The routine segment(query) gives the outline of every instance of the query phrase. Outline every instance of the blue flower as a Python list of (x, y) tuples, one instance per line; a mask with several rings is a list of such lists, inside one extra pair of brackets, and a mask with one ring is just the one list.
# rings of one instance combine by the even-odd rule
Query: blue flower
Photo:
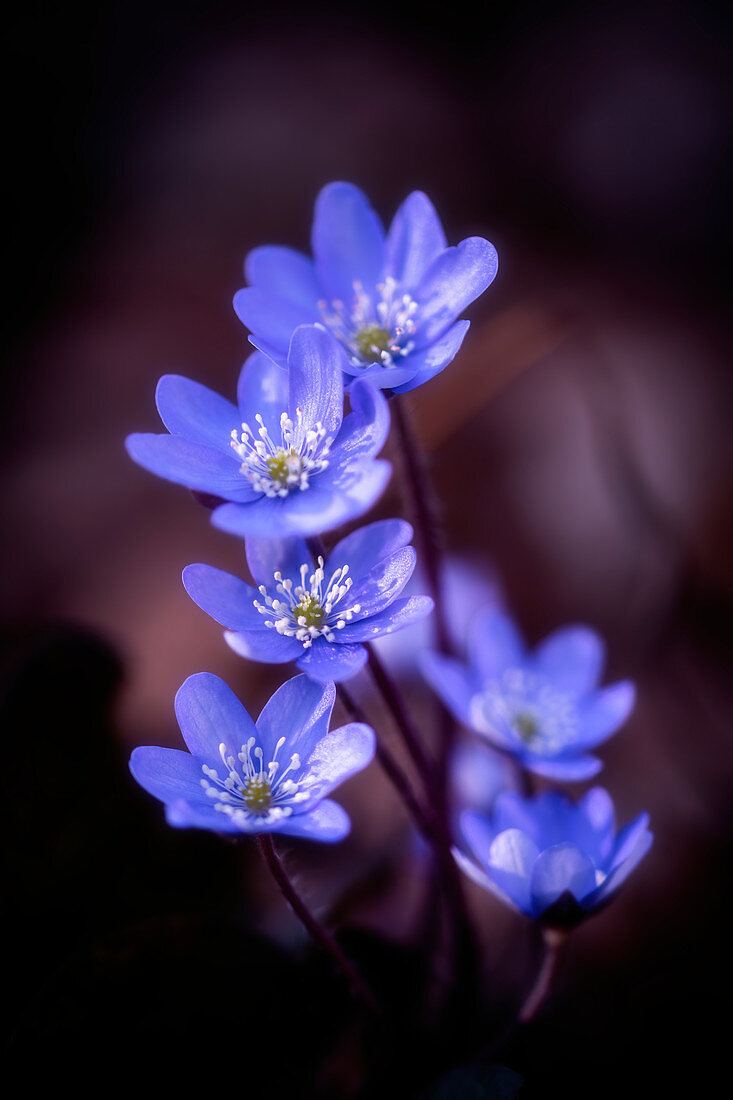
[(186, 679), (175, 698), (176, 715), (189, 752), (149, 746), (134, 749), (129, 763), (134, 778), (150, 793), (165, 803), (167, 820), (172, 826), (201, 828), (236, 834), (277, 833), (330, 842), (341, 840), (349, 833), (350, 819), (341, 806), (324, 797), (341, 782), (370, 764), (376, 747), (372, 728), (356, 722), (328, 732), (335, 696), (334, 684), (318, 685), (302, 675), (287, 681), (270, 699), (255, 723), (227, 685), (214, 674), (200, 673)]
[(434, 603), (426, 596), (397, 599), (415, 568), (416, 553), (409, 544), (413, 532), (409, 524), (396, 520), (375, 522), (346, 536), (333, 548), (326, 562), (320, 557), (316, 566), (303, 539), (275, 540), (250, 537), (246, 539), (247, 560), (258, 589), (223, 571), (200, 563), (185, 568), (182, 581), (194, 602), (229, 630), (225, 637), (235, 651), (245, 657), (266, 662), (280, 663), (292, 660), (311, 678), (321, 682), (346, 680), (358, 672), (368, 657), (363, 643), (406, 626), (430, 613)]
[(463, 310), (489, 286), (497, 272), (497, 253), (490, 243), (477, 236), (449, 248), (433, 205), (421, 191), (410, 194), (397, 212), (387, 235), (363, 192), (351, 184), (335, 181), (324, 188), (317, 197), (312, 235), (313, 259), (286, 247), (269, 246), (256, 249), (247, 256), (245, 272), (250, 286), (239, 291), (233, 301), (238, 316), (251, 332), (251, 342), (278, 362), (284, 362), (292, 330), (304, 322), (321, 321), (335, 334), (348, 355), (343, 369), (351, 376), (368, 379), (375, 385), (400, 393), (414, 389), (442, 371), (457, 354), (470, 323), (457, 319)]
[(478, 617), (469, 637), (469, 666), (435, 653), (425, 654), (420, 663), (424, 676), (456, 717), (499, 749), (513, 755), (526, 769), (552, 780), (584, 780), (600, 771), (601, 761), (586, 752), (611, 736), (627, 718), (634, 703), (634, 687), (628, 680), (598, 689), (603, 660), (603, 643), (595, 632), (584, 626), (563, 627), (549, 636), (532, 652), (528, 652), (514, 622), (504, 613), (494, 608)]
[(351, 413), (343, 418), (343, 349), (321, 326), (302, 326), (293, 333), (285, 372), (262, 354), (252, 354), (241, 371), (238, 387), (238, 406), (187, 378), (171, 375), (162, 377), (155, 392), (158, 410), (171, 435), (138, 434), (128, 437), (127, 450), (136, 462), (162, 477), (227, 501), (213, 511), (213, 525), (237, 535), (252, 534), (274, 537), (305, 536), (328, 530), (364, 513), (382, 493), (390, 474), (390, 464), (375, 459), (389, 431), (389, 414), (384, 397), (366, 382), (350, 389)]
[(607, 792), (600, 787), (589, 790), (577, 805), (554, 790), (526, 800), (512, 791), (499, 794), (490, 817), (468, 810), (461, 815), (461, 828), (470, 853), (454, 849), (455, 859), (469, 877), (509, 905), (551, 926), (572, 926), (609, 901), (650, 848), (653, 838), (648, 829), (648, 814), (641, 814), (617, 833), (613, 804)]

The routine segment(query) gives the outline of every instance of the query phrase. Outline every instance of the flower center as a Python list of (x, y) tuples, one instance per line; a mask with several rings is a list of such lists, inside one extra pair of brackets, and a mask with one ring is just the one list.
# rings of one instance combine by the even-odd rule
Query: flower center
[(330, 642), (335, 641), (335, 631), (341, 630), (362, 609), (357, 602), (346, 608), (341, 603), (354, 582), (347, 576), (349, 565), (335, 569), (326, 585), (325, 580), (324, 559), (319, 557), (316, 569), (306, 562), (299, 567), (300, 583), (296, 584), (289, 578), (284, 578), (279, 571), (274, 574), (274, 594), (263, 584), (258, 589), (264, 601), (254, 600), (254, 607), (266, 618), (266, 625), (286, 637), (295, 637), (307, 650), (320, 635)]
[(242, 798), (247, 809), (256, 814), (262, 814), (268, 812), (272, 801), (271, 786), (269, 780), (263, 775), (256, 775), (245, 781), (242, 791)]
[(312, 627), (321, 628), (323, 624), (325, 615), (324, 610), (317, 596), (313, 595), (307, 595), (293, 608), (293, 614), (296, 621), (298, 621), (302, 618), (306, 627)]
[(259, 427), (255, 433), (246, 422), (242, 424), (242, 432), (231, 431), (231, 446), (242, 461), (240, 470), (250, 481), (254, 489), (271, 498), (285, 498), (294, 490), (303, 491), (309, 487), (311, 477), (327, 468), (332, 439), (326, 437), (326, 432), (320, 421), (311, 429), (304, 426), (302, 411), (299, 407), (295, 426), (285, 411), (280, 416), (281, 439), (279, 445), (273, 441), (259, 412), (254, 418)]
[(363, 361), (380, 360), (383, 352), (388, 352), (391, 342), (390, 331), (376, 324), (367, 324), (357, 330), (354, 337), (354, 341)]
[(349, 306), (340, 300), (327, 301), (323, 300), (318, 303), (322, 318), (347, 351), (353, 366), (366, 366), (375, 362), (385, 367), (394, 367), (399, 359), (409, 354), (414, 348), (413, 336), (416, 330), (415, 315), (419, 305), (409, 294), (402, 292), (395, 278), (387, 277), (371, 294), (367, 293), (359, 281), (353, 281), (353, 297)]
[(203, 763), (201, 784), (207, 796), (214, 800), (214, 809), (230, 817), (245, 830), (251, 826), (253, 819), (259, 824), (265, 822), (271, 824), (292, 814), (299, 803), (307, 802), (311, 795), (310, 788), (315, 781), (312, 776), (293, 777), (302, 768), (299, 753), (292, 753), (288, 766), (282, 770), (278, 756), (286, 740), (283, 736), (278, 740), (271, 758), (266, 764), (262, 748), (256, 744), (255, 738), (251, 737), (236, 756), (228, 754), (225, 743), (219, 745), (219, 753), (224, 770), (222, 775), (218, 769)]
[(302, 468), (302, 461), (292, 448), (288, 451), (278, 447), (275, 453), (267, 457), (265, 462), (271, 481), (282, 488), (297, 484), (300, 479)]
[(528, 711), (520, 711), (514, 716), (513, 723), (515, 730), (520, 737), (526, 744), (530, 744), (537, 736), (539, 732), (539, 726), (537, 716)]
[(533, 752), (553, 755), (577, 739), (577, 712), (575, 696), (558, 691), (546, 677), (522, 668), (507, 669), (499, 679), (488, 684), (471, 701), (471, 714), (476, 727), (483, 732), (497, 734), (509, 742), (518, 741)]

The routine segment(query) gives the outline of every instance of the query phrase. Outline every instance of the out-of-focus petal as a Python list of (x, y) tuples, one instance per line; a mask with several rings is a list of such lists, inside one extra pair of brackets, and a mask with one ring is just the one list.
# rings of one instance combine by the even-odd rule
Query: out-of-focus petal
[(354, 294), (354, 281), (360, 283), (367, 292), (371, 292), (381, 278), (384, 265), (384, 232), (380, 221), (363, 192), (353, 185), (345, 182), (334, 182), (323, 188), (317, 197), (312, 234), (312, 246), (318, 278), (327, 301), (340, 300), (348, 305)]
[(539, 645), (533, 657), (533, 663), (539, 672), (547, 676), (559, 690), (579, 694), (588, 692), (595, 688), (600, 678), (604, 657), (604, 647), (601, 639), (596, 632), (585, 626), (571, 626), (556, 630)]
[(530, 880), (530, 888), (532, 903), (538, 914), (552, 905), (567, 891), (579, 902), (595, 888), (595, 869), (590, 857), (573, 844), (565, 842), (548, 848), (538, 856), (532, 869)]

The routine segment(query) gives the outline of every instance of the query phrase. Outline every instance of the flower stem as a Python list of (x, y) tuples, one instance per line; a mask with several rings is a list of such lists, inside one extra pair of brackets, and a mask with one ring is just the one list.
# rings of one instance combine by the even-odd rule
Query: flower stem
[(458, 972), (464, 977), (476, 969), (476, 947), (473, 931), (466, 907), (460, 876), (451, 851), (451, 830), (448, 815), (447, 792), (440, 773), (424, 751), (418, 734), (403, 698), (372, 646), (369, 646), (369, 667), (382, 696), (425, 783), (431, 804), (433, 828), (429, 838), (435, 853), (436, 865), (445, 889), (445, 899), (454, 929)]
[[(408, 778), (388, 748), (377, 738), (376, 753), (380, 763), (411, 815), (416, 825), (429, 840), (434, 832), (434, 827), (413, 791)], [(360, 707), (343, 683), (338, 683), (337, 688), (338, 697), (354, 722), (365, 723), (369, 722)]]
[(420, 544), (427, 583), (435, 605), (434, 620), (438, 646), (441, 652), (449, 654), (452, 649), (442, 593), (442, 551), (440, 525), (437, 505), (427, 471), (424, 455), (402, 397), (398, 397), (392, 404), (394, 425), (399, 441), (399, 452), (405, 475), (405, 484), (411, 512)]
[(379, 657), (373, 645), (368, 645), (368, 666), (384, 700), (393, 717), (409, 753), (429, 789), (434, 791), (436, 778), (436, 769), (424, 749), (417, 731), (401, 694)]
[(544, 952), (540, 968), (533, 986), (520, 1009), (517, 1020), (521, 1025), (532, 1021), (549, 996), (558, 965), (562, 950), (568, 939), (569, 933), (565, 930), (553, 928), (545, 928), (543, 932)]
[(270, 834), (262, 833), (257, 838), (260, 851), (273, 877), (286, 901), (305, 928), (312, 940), (331, 956), (337, 966), (347, 978), (353, 990), (371, 1011), (377, 1012), (378, 1008), (376, 1000), (355, 969), (346, 957), (334, 938), (314, 915), (297, 892), (285, 870), (281, 860), (276, 851)]

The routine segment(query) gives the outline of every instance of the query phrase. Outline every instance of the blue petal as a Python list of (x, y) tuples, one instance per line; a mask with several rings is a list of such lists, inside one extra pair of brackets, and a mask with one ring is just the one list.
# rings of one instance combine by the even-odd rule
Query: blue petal
[(339, 463), (378, 454), (385, 442), (389, 432), (390, 420), (388, 405), (382, 393), (366, 382), (358, 381), (351, 386), (349, 393), (349, 400), (352, 411), (345, 417), (335, 445), (332, 449), (332, 458)]
[(129, 765), (133, 776), (144, 789), (163, 802), (170, 802), (183, 798), (199, 802), (208, 801), (200, 781), (204, 778), (200, 760), (185, 751), (153, 746), (142, 746), (132, 751)]
[(182, 580), (187, 593), (198, 606), (220, 624), (231, 630), (257, 630), (266, 629), (264, 617), (255, 609), (253, 601), (259, 597), (257, 591), (236, 576), (204, 564), (198, 563), (187, 566), (183, 571)]
[(620, 830), (615, 840), (612, 857), (609, 862), (609, 866), (612, 871), (625, 862), (635, 849), (641, 836), (648, 831), (649, 817), (648, 813), (642, 813)]
[(222, 742), (226, 748), (226, 755), (237, 755), (248, 738), (255, 735), (255, 724), (241, 703), (224, 681), (211, 673), (198, 673), (187, 678), (179, 689), (175, 698), (175, 711), (182, 734), (191, 754), (221, 771), (222, 765), (219, 747)]
[(391, 473), (390, 465), (380, 460), (352, 469), (348, 485), (341, 487), (336, 476), (326, 483), (327, 470), (317, 478), (323, 487), (313, 484), (306, 490), (292, 494), (286, 499), (262, 497), (246, 507), (232, 504), (222, 505), (212, 513), (212, 523), (220, 529), (239, 536), (256, 535), (278, 537), (306, 536), (324, 533), (366, 512), (382, 493)]
[(248, 283), (273, 296), (278, 297), (304, 309), (311, 308), (315, 319), (319, 316), (317, 304), (322, 295), (312, 260), (305, 255), (287, 247), (275, 246), (264, 246), (250, 252), (245, 263), (245, 274)]
[(254, 492), (249, 481), (240, 471), (240, 464), (233, 452), (229, 456), (213, 448), (189, 441), (179, 436), (138, 433), (127, 437), (126, 448), (131, 458), (140, 465), (159, 476), (186, 487), (242, 503), (256, 500), (261, 494)]
[(505, 670), (523, 663), (524, 647), (521, 636), (516, 625), (508, 615), (499, 609), (489, 609), (478, 616), (471, 627), (468, 646), (469, 658), (473, 666), (485, 680), (492, 680), (500, 677)]
[(460, 740), (451, 758), (450, 775), (453, 803), (461, 809), (472, 808), (482, 813), (491, 813), (497, 796), (503, 791), (512, 788), (516, 781), (515, 771), (508, 757), (493, 750), (475, 737)]
[(626, 851), (625, 858), (615, 866), (611, 872), (601, 885), (584, 899), (584, 906), (589, 909), (610, 899), (620, 888), (628, 877), (648, 852), (653, 842), (653, 834), (644, 827), (639, 832), (635, 833), (635, 839), (632, 847)]
[(239, 428), (240, 418), (237, 406), (203, 385), (178, 375), (165, 375), (159, 380), (156, 390), (156, 404), (163, 423), (171, 434), (182, 436), (194, 443), (200, 443), (224, 452), (229, 458), (233, 457), (231, 445), (231, 431)]
[(293, 330), (301, 325), (314, 322), (318, 316), (316, 307), (309, 308), (254, 287), (245, 287), (236, 293), (233, 300), (234, 309), (241, 322), (254, 334), (278, 350), (281, 354), (287, 350)]
[(274, 573), (279, 571), (284, 578), (299, 579), (300, 565), (305, 564), (312, 565), (312, 557), (304, 540), (295, 538), (283, 539), (269, 537), (251, 536), (244, 541), (248, 566), (257, 585), (264, 585), (270, 590), (275, 586)]
[(328, 683), (329, 681), (342, 682), (353, 677), (363, 668), (368, 656), (366, 649), (362, 645), (352, 644), (340, 644), (340, 630), (336, 636), (336, 641), (329, 643), (323, 638), (316, 639), (315, 643), (297, 660), (297, 666), (312, 679), (322, 683)]
[(312, 238), (312, 248), (315, 259), (317, 275), (328, 300), (340, 299), (348, 306), (353, 298), (355, 281), (360, 282), (367, 293), (371, 293), (381, 278), (384, 264), (384, 232), (380, 221), (363, 192), (353, 185), (343, 182), (334, 182), (323, 188), (316, 201)]
[(379, 390), (397, 388), (408, 383), (415, 375), (418, 368), (412, 362), (410, 355), (400, 359), (400, 366), (385, 367), (381, 362), (375, 362), (365, 366), (359, 363), (355, 364), (347, 358), (344, 370), (346, 375), (355, 380), (366, 383)]
[(184, 798), (166, 805), (166, 819), (170, 825), (179, 828), (200, 828), (222, 833), (241, 833), (245, 831), (227, 815), (215, 809), (211, 800), (207, 799), (206, 803), (188, 803)]
[(411, 542), (413, 537), (413, 528), (403, 520), (391, 519), (375, 522), (359, 528), (349, 534), (335, 545), (329, 555), (329, 567), (338, 567), (344, 564), (349, 564), (349, 574), (354, 582), (366, 574), (379, 562)]
[(571, 843), (560, 843), (543, 851), (537, 858), (532, 869), (530, 881), (530, 889), (533, 906), (539, 914), (553, 904), (567, 891), (579, 902), (595, 888), (595, 868), (589, 856)]
[(303, 644), (293, 637), (287, 637), (278, 633), (274, 628), (263, 630), (227, 631), (224, 636), (227, 643), (233, 651), (244, 658), (261, 662), (278, 664), (296, 660), (303, 652)]
[(433, 261), (417, 289), (415, 296), (419, 304), (416, 340), (418, 349), (432, 342), (446, 330), (467, 306), (489, 286), (496, 274), (498, 263), (496, 252), (490, 242), (478, 237), (463, 240), (458, 246), (446, 249)]
[(606, 864), (615, 842), (615, 814), (613, 802), (607, 791), (600, 787), (594, 787), (585, 794), (578, 804), (579, 814), (575, 837), (579, 845), (593, 860), (596, 866), (600, 868)]
[(488, 853), (487, 868), (491, 877), (497, 884), (518, 907), (525, 912), (530, 913), (532, 909), (530, 890), (530, 875), (539, 855), (539, 849), (532, 838), (517, 829), (509, 829), (494, 837)]
[(252, 430), (258, 431), (255, 416), (258, 412), (262, 416), (264, 424), (274, 441), (279, 442), (281, 438), (280, 422), (282, 413), (287, 412), (288, 398), (288, 373), (263, 354), (255, 353), (246, 360), (239, 377), (237, 395), (241, 420), (248, 423)]
[[(313, 802), (319, 801), (347, 779), (366, 768), (374, 758), (376, 743), (374, 731), (366, 724), (352, 723), (326, 733), (314, 746), (307, 765), (308, 781), (307, 789)], [(310, 806), (311, 801), (300, 804), (305, 807)]]
[(295, 836), (330, 843), (342, 840), (349, 834), (351, 826), (349, 816), (340, 805), (328, 799), (323, 799), (312, 811), (305, 813), (298, 813), (284, 819), (269, 830), (274, 834)]
[(497, 833), (507, 829), (516, 828), (527, 834), (542, 849), (572, 838), (570, 826), (576, 811), (574, 806), (568, 797), (557, 791), (548, 791), (531, 798), (526, 798), (514, 791), (506, 791), (499, 794), (494, 805), (492, 817), (494, 828)]
[(527, 769), (535, 774), (554, 781), (581, 782), (596, 775), (602, 768), (602, 762), (595, 757), (588, 755), (561, 755), (543, 758), (527, 752), (520, 755), (522, 762)]
[(413, 547), (406, 546), (380, 561), (367, 574), (355, 578), (355, 582), (348, 595), (351, 604), (359, 603), (360, 609), (356, 616), (359, 620), (381, 611), (397, 598), (412, 575), (415, 567), (417, 555)]
[(434, 605), (430, 597), (419, 596), (396, 600), (381, 612), (360, 621), (349, 623), (339, 632), (339, 641), (348, 642), (368, 642), (376, 638), (396, 632), (422, 619), (432, 612)]
[(490, 818), (473, 810), (468, 810), (461, 813), (459, 820), (460, 831), (476, 859), (482, 867), (487, 868), (489, 863), (491, 846), (496, 835)]
[(594, 746), (602, 742), (617, 730), (627, 719), (633, 709), (635, 698), (635, 687), (630, 681), (623, 681), (597, 691), (578, 704), (579, 745), (585, 748)]
[(342, 463), (340, 453), (337, 457), (332, 451), (330, 466), (319, 477), (319, 487), (335, 491), (347, 498), (342, 506), (345, 510), (347, 519), (354, 518), (366, 511), (374, 504), (385, 488), (391, 474), (391, 465), (387, 461), (364, 459)]
[(601, 639), (595, 631), (582, 625), (557, 629), (539, 645), (533, 656), (533, 662), (538, 671), (548, 677), (559, 690), (580, 695), (589, 692), (596, 687), (600, 678), (604, 659), (604, 647)]
[(403, 394), (411, 391), (436, 376), (450, 364), (460, 349), (464, 338), (470, 326), (470, 321), (457, 321), (438, 339), (423, 349), (412, 353), (408, 357), (409, 366), (417, 368), (412, 379), (400, 385), (392, 385), (393, 393)]
[(517, 906), (514, 901), (506, 895), (484, 870), (457, 848), (453, 847), (452, 852), (453, 856), (460, 869), (473, 881), (482, 888), (496, 897), (511, 908), (516, 910)]
[(405, 290), (412, 290), (417, 286), (432, 262), (448, 245), (438, 216), (431, 202), (423, 192), (415, 191), (406, 198), (396, 213), (389, 230), (386, 246), (386, 264), (385, 273), (395, 278)]
[(475, 679), (470, 669), (457, 660), (443, 656), (437, 653), (427, 652), (418, 657), (419, 666), (423, 676), (435, 692), (457, 719), (467, 725), (471, 725), (470, 704), (477, 690)]
[(273, 753), (278, 740), (284, 736), (286, 743), (281, 759), (296, 752), (300, 755), (303, 767), (307, 769), (307, 764), (316, 745), (326, 735), (336, 695), (334, 684), (319, 685), (304, 675), (298, 675), (287, 681), (277, 690), (265, 706), (257, 721), (258, 739), (268, 760), (268, 752)]
[(298, 422), (298, 412), (302, 412), (302, 422), (305, 429), (312, 429), (320, 422), (328, 436), (335, 437), (339, 430), (343, 417), (343, 374), (342, 367), (346, 357), (343, 350), (333, 335), (319, 325), (304, 325), (293, 330), (288, 357), (289, 389), (289, 415), (295, 426)]

